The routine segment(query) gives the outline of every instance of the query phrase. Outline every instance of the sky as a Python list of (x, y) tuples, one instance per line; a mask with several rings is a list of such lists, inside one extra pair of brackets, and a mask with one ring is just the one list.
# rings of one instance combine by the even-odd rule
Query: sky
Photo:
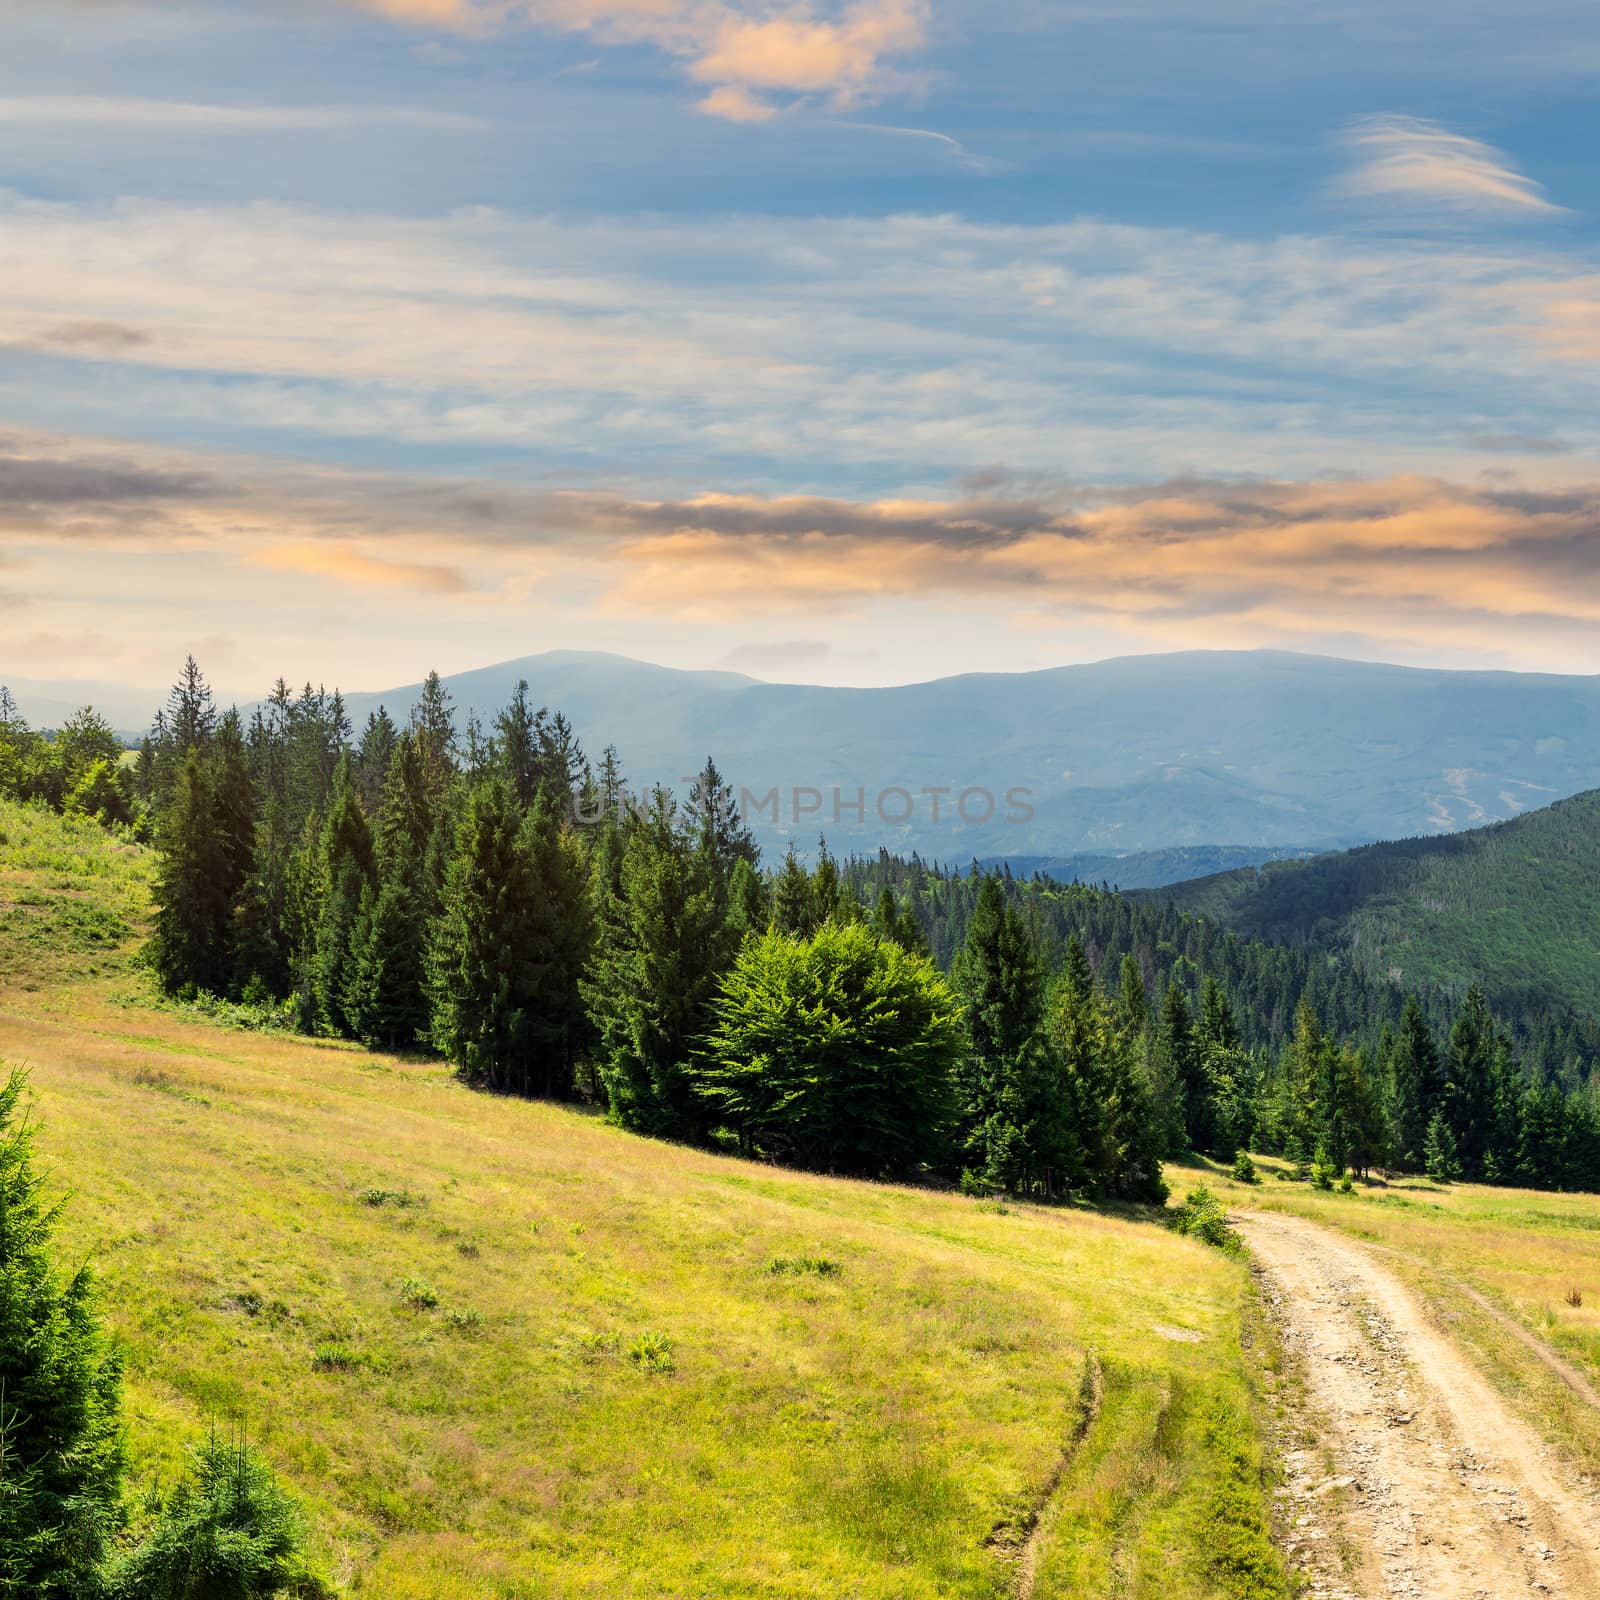
[(1190, 648), (1272, 647), (1431, 665), (1600, 673), (1600, 50), (1593, 0), (1105, 0), (230, 0), (225, 4), (0, 0), (0, 675), (161, 685), (189, 649), (219, 684), (254, 693), (278, 676), (372, 690), (550, 649), (591, 649), (772, 679), (865, 685)]

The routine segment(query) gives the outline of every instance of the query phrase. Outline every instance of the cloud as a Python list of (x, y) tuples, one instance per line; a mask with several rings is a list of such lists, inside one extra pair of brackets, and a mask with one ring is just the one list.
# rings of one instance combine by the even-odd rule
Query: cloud
[(0, 411), (119, 431), (132, 415), (141, 431), (212, 439), (319, 438), (345, 451), (509, 449), (554, 471), (627, 459), (643, 474), (684, 464), (717, 477), (851, 491), (944, 479), (976, 463), (1005, 461), (1022, 473), (1142, 479), (1207, 463), (1269, 476), (1414, 468), (1459, 477), (1480, 465), (1468, 434), (1586, 438), (1600, 394), (1600, 278), (1564, 251), (1308, 236), (1242, 241), (1200, 231), (1082, 222), (1007, 225), (944, 217), (525, 218), (476, 208), (442, 216), (339, 215), (274, 204), (210, 207), (129, 200), (99, 207), (0, 196), (0, 280), (6, 284), (5, 342), (38, 357), (0, 371)]
[[(834, 675), (868, 637), (905, 662), (907, 638), (928, 670), (996, 662), (995, 649), (1081, 653), (1084, 638), (1113, 650), (1262, 646), (1317, 648), (1394, 659), (1481, 661), (1486, 636), (1505, 665), (1600, 671), (1600, 481), (1555, 487), (1452, 482), (1430, 477), (1230, 481), (1195, 477), (1142, 487), (1049, 484), (995, 474), (944, 497), (773, 496), (713, 489), (685, 495), (350, 471), (15, 433), (0, 440), (0, 549), (23, 571), (43, 628), (95, 625), (133, 639), (189, 636), (220, 609), (236, 622), (243, 649), (275, 664), (294, 628), (314, 660), (337, 648), (359, 664), (374, 641), (394, 660), (421, 629), (480, 661), (524, 647), (529, 626), (566, 645), (660, 653), (662, 640), (691, 640), (737, 669)], [(941, 617), (966, 641), (953, 657)], [(80, 581), (91, 547), (97, 585)]]
[(1503, 155), (1487, 144), (1449, 131), (1425, 119), (1396, 115), (1359, 118), (1346, 132), (1343, 143), (1355, 154), (1356, 164), (1336, 185), (1336, 191), (1350, 197), (1462, 211), (1476, 211), (1503, 215), (1548, 216), (1560, 214), (1565, 209), (1547, 200), (1540, 185), (1511, 167)]
[(48, 127), (74, 125), (165, 130), (262, 131), (325, 130), (352, 127), (409, 124), (440, 131), (469, 132), (484, 126), (478, 118), (419, 107), (358, 105), (342, 106), (237, 105), (147, 99), (71, 96), (0, 96), (0, 125)]
[(794, 639), (759, 643), (746, 643), (735, 647), (724, 656), (721, 665), (729, 670), (752, 673), (759, 676), (765, 673), (792, 671), (824, 662), (833, 655), (833, 647), (823, 640)]
[(406, 588), (444, 595), (464, 594), (471, 587), (459, 567), (388, 559), (348, 545), (331, 545), (303, 542), (269, 545), (247, 556), (252, 563), (268, 569), (318, 577), (327, 577), (356, 588)]
[(709, 115), (749, 124), (814, 99), (837, 109), (859, 104), (907, 84), (893, 63), (926, 47), (928, 30), (928, 0), (858, 0), (827, 15), (801, 0), (737, 4), (727, 0), (344, 0), (402, 24), (482, 37), (518, 25), (582, 34), (611, 45), (651, 44), (678, 63), (694, 82), (710, 86), (696, 107)]
[(744, 88), (736, 85), (722, 85), (697, 102), (697, 108), (709, 115), (740, 123), (760, 123), (769, 121), (777, 115), (777, 108)]

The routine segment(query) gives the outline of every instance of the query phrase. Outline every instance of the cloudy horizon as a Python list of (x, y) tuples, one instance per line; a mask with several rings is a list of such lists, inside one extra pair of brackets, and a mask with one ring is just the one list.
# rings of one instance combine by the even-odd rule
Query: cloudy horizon
[(823, 683), (882, 683), (1190, 648), (1285, 648), (1422, 665), (1600, 673), (1600, 463), (1590, 421), (1600, 396), (1600, 182), (1585, 164), (1600, 18), (1549, 0), (1510, 20), (1492, 6), (1341, 7), (1337, 25), (1272, 0), (1231, 0), (1203, 20), (1164, 0), (1108, 9), (926, 0), (381, 0), (227, 7), (111, 0), (52, 13), (0, 3), (0, 266), (8, 290), (0, 341), (0, 675), (160, 683), (188, 647), (227, 685), (267, 684), (281, 672), (371, 689), (559, 647)]

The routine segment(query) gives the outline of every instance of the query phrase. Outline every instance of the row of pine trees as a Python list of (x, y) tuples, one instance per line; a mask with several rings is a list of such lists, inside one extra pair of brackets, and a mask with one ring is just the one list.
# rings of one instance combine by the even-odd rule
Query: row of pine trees
[(1241, 1147), (1282, 1154), (1302, 1168), (1364, 1174), (1378, 1167), (1561, 1188), (1600, 1187), (1600, 1120), (1592, 1083), (1538, 1070), (1475, 988), (1442, 1027), (1437, 1008), (1327, 972), (1306, 955), (1214, 933), (1207, 925), (1106, 891), (894, 861), (803, 864), (793, 855), (767, 873), (725, 781), (710, 760), (681, 804), (665, 790), (629, 797), (614, 750), (591, 766), (567, 720), (531, 703), (525, 683), (487, 729), (470, 717), (463, 732), (436, 673), (403, 728), (379, 710), (355, 737), (339, 695), (281, 683), (248, 720), (220, 709), (192, 659), (119, 788), (161, 846), (154, 962), (168, 990), (229, 996), (309, 1031), (443, 1054), (468, 1081), (496, 1092), (598, 1100), (625, 1127), (840, 1171), (944, 1170), (979, 1186), (1047, 1197), (1079, 1192), (1144, 1199), (1161, 1193), (1160, 1162), (1195, 1151), (1227, 1159)]
[(1091, 979), (1081, 953), (1053, 980), (995, 885), (956, 971), (948, 978), (933, 964), (913, 910), (890, 893), (869, 914), (825, 849), (813, 870), (793, 856), (768, 875), (727, 783), (710, 760), (682, 802), (663, 789), (631, 798), (612, 750), (592, 767), (563, 718), (531, 704), (523, 684), (491, 726), (458, 739), (448, 693), (434, 675), (403, 729), (378, 712), (354, 740), (337, 696), (279, 689), (249, 721), (219, 710), (192, 660), (142, 751), (136, 770), (160, 849), (154, 964), (169, 991), (224, 995), (283, 1015), (297, 1027), (395, 1049), (434, 1049), (472, 1083), (499, 1093), (599, 1099), (620, 1124), (655, 1137), (726, 1144), (756, 1156), (845, 1172), (965, 1171), (971, 1183), (1045, 1195), (1087, 1192), (1156, 1199), (1163, 1192), (1143, 1036), (1123, 1025)]

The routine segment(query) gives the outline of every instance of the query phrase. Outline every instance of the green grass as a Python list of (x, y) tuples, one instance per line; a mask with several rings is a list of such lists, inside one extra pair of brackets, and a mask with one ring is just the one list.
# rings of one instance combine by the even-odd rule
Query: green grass
[(154, 857), (138, 845), (117, 841), (91, 820), (58, 816), (44, 809), (0, 799), (0, 981), (39, 987), (63, 978), (79, 979), (128, 971), (148, 916)]
[[(81, 979), (78, 954), (7, 971), (0, 983), (0, 1058), (31, 1064), (46, 1157), (73, 1196), (63, 1224), (66, 1252), (96, 1261), (106, 1313), (128, 1350), (129, 1438), (137, 1481), (170, 1483), (208, 1420), (241, 1421), (312, 1512), (318, 1562), (345, 1593), (408, 1600), (737, 1596), (1000, 1600), (1017, 1592), (1022, 1550), (1031, 1549), (1037, 1600), (1080, 1594), (1096, 1550), (1112, 1552), (1116, 1594), (1178, 1600), (1287, 1596), (1288, 1582), (1267, 1541), (1256, 1402), (1241, 1344), (1253, 1307), (1243, 1265), (1143, 1219), (975, 1202), (957, 1195), (792, 1173), (635, 1138), (574, 1109), (474, 1095), (440, 1067), (144, 1007), (124, 970)], [(73, 880), (138, 928), (149, 864), (107, 841), (105, 871), (86, 855)], [(1085, 1375), (1099, 1359), (1106, 1401), (1082, 1427)], [(8, 815), (9, 850), (30, 861), (41, 852)]]

